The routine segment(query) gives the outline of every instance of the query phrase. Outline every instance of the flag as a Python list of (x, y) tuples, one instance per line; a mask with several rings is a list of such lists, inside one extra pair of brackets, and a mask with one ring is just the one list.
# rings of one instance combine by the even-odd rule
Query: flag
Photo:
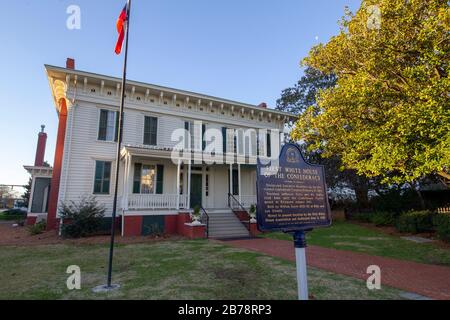
[(125, 6), (121, 12), (119, 17), (117, 21), (117, 30), (119, 34), (118, 39), (115, 50), (115, 52), (118, 56), (121, 53), (122, 47), (123, 42), (125, 35), (124, 25), (128, 18), (127, 15), (127, 5), (125, 5)]

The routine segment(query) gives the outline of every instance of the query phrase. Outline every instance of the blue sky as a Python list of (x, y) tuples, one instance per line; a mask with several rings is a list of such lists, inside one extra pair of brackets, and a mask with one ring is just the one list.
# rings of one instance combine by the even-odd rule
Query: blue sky
[[(294, 84), (303, 73), (298, 63), (315, 43), (324, 42), (339, 31), (337, 22), (342, 16), (346, 5), (355, 11), (361, 5), (359, 0), (138, 0), (133, 0), (128, 75), (130, 79), (198, 92), (253, 104), (265, 102), (273, 108), (283, 89)], [(57, 119), (44, 69), (44, 64), (64, 66), (67, 57), (75, 57), (77, 69), (115, 76), (121, 76), (122, 58), (114, 55), (114, 47), (117, 36), (115, 28), (116, 19), (126, 0), (26, 0), (10, 1), (0, 0), (7, 13), (3, 15), (0, 58), (0, 67), (3, 75), (0, 79), (0, 184), (26, 184), (28, 176), (22, 165), (33, 164), (38, 132), (41, 124), (45, 124), (48, 137), (46, 159), (52, 165), (57, 127)], [(81, 10), (81, 30), (69, 30), (66, 26), (68, 15), (65, 10), (71, 5), (78, 5)]]

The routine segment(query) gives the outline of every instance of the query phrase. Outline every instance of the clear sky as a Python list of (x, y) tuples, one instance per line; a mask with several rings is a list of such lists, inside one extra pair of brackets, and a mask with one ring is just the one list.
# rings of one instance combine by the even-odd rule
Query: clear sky
[[(354, 11), (359, 7), (361, 0), (133, 0), (128, 75), (130, 79), (202, 93), (253, 104), (265, 102), (273, 108), (283, 89), (294, 84), (303, 73), (298, 63), (315, 43), (324, 42), (339, 31), (337, 22), (343, 15), (345, 5)], [(0, 184), (25, 184), (29, 178), (22, 165), (33, 165), (38, 132), (41, 124), (45, 124), (48, 137), (46, 160), (53, 165), (57, 125), (57, 117), (44, 70), (44, 64), (64, 66), (67, 57), (76, 58), (76, 69), (121, 77), (122, 57), (115, 56), (114, 49), (117, 36), (115, 25), (119, 13), (126, 0), (24, 0), (10, 1), (0, 0), (3, 9), (1, 34), (0, 69), (2, 73), (0, 80)], [(70, 5), (78, 5), (81, 10), (81, 30), (70, 30), (65, 26), (69, 15), (65, 12)]]

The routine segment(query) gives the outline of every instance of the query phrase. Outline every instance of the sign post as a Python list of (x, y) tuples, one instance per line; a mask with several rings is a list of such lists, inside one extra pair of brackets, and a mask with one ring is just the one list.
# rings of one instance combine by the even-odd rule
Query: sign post
[(294, 239), (296, 259), (297, 275), (298, 290), (298, 294), (299, 300), (309, 300), (308, 290), (307, 275), (306, 250), (307, 245), (306, 242), (306, 236), (304, 231), (299, 231), (294, 233)]
[(323, 167), (309, 164), (305, 161), (300, 149), (296, 144), (285, 144), (282, 149), (277, 163), (273, 160), (267, 164), (262, 164), (258, 159), (257, 180), (257, 214), (258, 228), (262, 231), (278, 231), (293, 234), (296, 257), (299, 300), (308, 300), (307, 268), (306, 259), (306, 233), (318, 227), (327, 227), (331, 225), (331, 213), (327, 195), (327, 189), (325, 179), (325, 171)]

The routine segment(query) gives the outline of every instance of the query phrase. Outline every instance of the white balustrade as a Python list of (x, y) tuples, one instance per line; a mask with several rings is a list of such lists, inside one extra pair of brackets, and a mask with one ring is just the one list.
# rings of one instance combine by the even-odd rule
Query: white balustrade
[(177, 197), (179, 197), (179, 203), (180, 209), (186, 209), (187, 203), (187, 195), (165, 194), (133, 194), (128, 196), (128, 209), (132, 210), (143, 209), (177, 209)]

